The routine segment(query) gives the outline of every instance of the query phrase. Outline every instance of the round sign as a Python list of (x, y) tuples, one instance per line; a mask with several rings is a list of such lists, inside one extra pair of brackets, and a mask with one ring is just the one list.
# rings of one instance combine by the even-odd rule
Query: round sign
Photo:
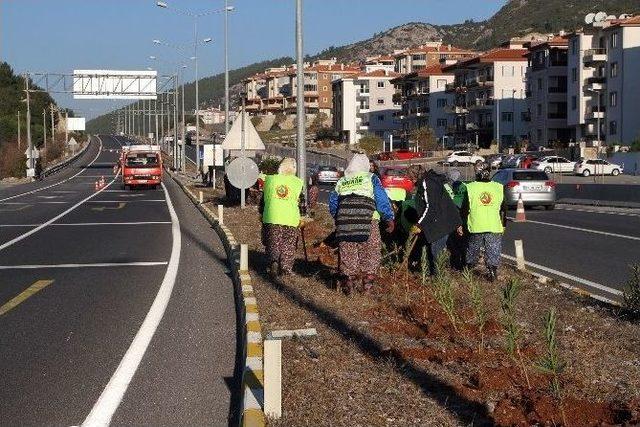
[(235, 187), (239, 189), (247, 189), (253, 186), (257, 181), (259, 174), (259, 170), (257, 165), (252, 159), (240, 157), (233, 160), (226, 168), (226, 173), (230, 183)]

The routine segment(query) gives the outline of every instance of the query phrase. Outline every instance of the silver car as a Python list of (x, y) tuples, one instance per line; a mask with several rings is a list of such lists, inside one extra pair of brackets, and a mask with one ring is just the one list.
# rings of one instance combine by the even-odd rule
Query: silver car
[(519, 199), (522, 197), (524, 205), (529, 206), (543, 206), (549, 210), (554, 209), (556, 201), (556, 185), (554, 181), (550, 180), (547, 172), (529, 169), (503, 169), (495, 173), (492, 178), (493, 181), (498, 182), (504, 185), (504, 189), (505, 199), (508, 206), (513, 206), (517, 205)]

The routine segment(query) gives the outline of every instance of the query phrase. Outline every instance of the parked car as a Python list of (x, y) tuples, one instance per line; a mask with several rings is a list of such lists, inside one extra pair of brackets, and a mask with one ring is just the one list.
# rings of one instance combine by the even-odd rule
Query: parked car
[(623, 172), (623, 166), (611, 163), (602, 159), (583, 159), (575, 164), (574, 171), (575, 174), (587, 177), (593, 174), (598, 175), (608, 175), (617, 176)]
[(412, 192), (414, 188), (414, 184), (412, 180), (406, 176), (406, 169), (400, 168), (385, 168), (381, 170), (380, 177), (382, 185), (385, 189), (388, 188), (400, 188), (405, 189), (408, 193)]
[(514, 154), (506, 157), (502, 162), (500, 168), (507, 169), (517, 169), (519, 168), (524, 169), (528, 169), (535, 160), (538, 158), (530, 154)]
[(533, 162), (531, 166), (532, 169), (541, 170), (547, 173), (547, 174), (555, 172), (556, 173), (570, 173), (574, 171), (575, 163), (563, 157), (555, 156), (545, 156)]
[(501, 165), (503, 160), (506, 156), (499, 154), (495, 155), (488, 156), (485, 160), (487, 164), (489, 164), (492, 169), (498, 169)]
[(465, 151), (454, 151), (447, 156), (445, 163), (455, 166), (459, 164), (477, 164), (485, 161), (485, 159), (481, 156), (472, 154), (471, 152)]
[(550, 179), (546, 172), (529, 169), (501, 169), (494, 174), (492, 180), (500, 183), (504, 185), (504, 190), (505, 200), (508, 206), (516, 206), (521, 196), (525, 206), (543, 206), (549, 210), (554, 209), (556, 201), (556, 183)]
[(342, 177), (342, 173), (337, 167), (333, 166), (319, 166), (317, 171), (315, 175), (315, 182), (321, 184), (335, 184)]
[(391, 152), (381, 152), (375, 156), (376, 159), (380, 161), (386, 161), (391, 160)]
[(394, 160), (409, 160), (417, 158), (421, 158), (425, 155), (421, 152), (412, 151), (407, 149), (398, 149), (390, 153), (390, 158)]

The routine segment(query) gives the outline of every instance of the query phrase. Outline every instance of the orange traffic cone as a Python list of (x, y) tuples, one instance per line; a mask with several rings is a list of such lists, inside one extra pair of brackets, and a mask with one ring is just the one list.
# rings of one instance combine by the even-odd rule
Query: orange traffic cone
[(526, 222), (526, 219), (524, 205), (522, 198), (522, 194), (520, 194), (519, 197), (517, 204), (516, 216), (515, 217), (514, 222)]

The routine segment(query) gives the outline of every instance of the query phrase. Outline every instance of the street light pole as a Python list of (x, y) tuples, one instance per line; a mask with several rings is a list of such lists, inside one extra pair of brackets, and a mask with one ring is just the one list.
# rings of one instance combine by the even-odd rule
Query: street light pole
[(54, 108), (53, 104), (50, 104), (50, 110), (51, 130), (51, 143), (52, 147), (55, 142), (55, 133), (54, 114)]
[[(185, 103), (184, 98), (185, 92), (184, 79), (180, 79), (183, 81), (181, 88), (182, 88), (181, 93), (181, 114), (182, 116), (181, 133), (182, 144), (181, 149), (181, 171), (186, 174), (186, 135), (185, 128), (186, 124), (185, 119)], [(182, 69), (178, 69), (178, 73), (182, 73)], [(195, 158), (198, 160), (198, 157)]]
[(29, 80), (29, 76), (25, 74), (24, 78), (26, 87), (26, 101), (27, 105), (26, 118), (27, 142), (28, 146), (28, 151), (29, 169), (34, 169), (33, 148), (31, 136), (31, 123), (30, 101)]
[(303, 43), (302, 0), (296, 0), (296, 45), (297, 67), (296, 73), (297, 77), (297, 163), (298, 175), (302, 180), (303, 186), (304, 202), (306, 206), (307, 194), (306, 163), (305, 123), (304, 92), (304, 72)]
[(18, 110), (17, 115), (18, 133), (18, 148), (20, 151), (21, 147), (21, 127), (20, 114), (20, 110)]
[(228, 0), (225, 0), (224, 28), (224, 55), (225, 77), (225, 137), (229, 131), (229, 77), (228, 54), (228, 13), (230, 12), (228, 4)]
[(47, 128), (46, 117), (46, 108), (44, 108), (43, 111), (43, 139), (44, 151), (43, 162), (42, 167), (46, 164), (47, 142), (47, 131), (46, 126)]
[[(198, 19), (196, 16), (194, 19), (194, 46), (195, 68), (195, 95), (196, 99), (195, 102), (195, 106), (196, 134), (196, 173), (200, 172), (200, 160), (199, 117), (199, 86), (198, 63)], [(183, 135), (184, 133), (184, 120), (183, 122)], [(184, 95), (184, 86), (183, 88), (183, 97)], [(184, 139), (183, 142), (184, 145)]]

